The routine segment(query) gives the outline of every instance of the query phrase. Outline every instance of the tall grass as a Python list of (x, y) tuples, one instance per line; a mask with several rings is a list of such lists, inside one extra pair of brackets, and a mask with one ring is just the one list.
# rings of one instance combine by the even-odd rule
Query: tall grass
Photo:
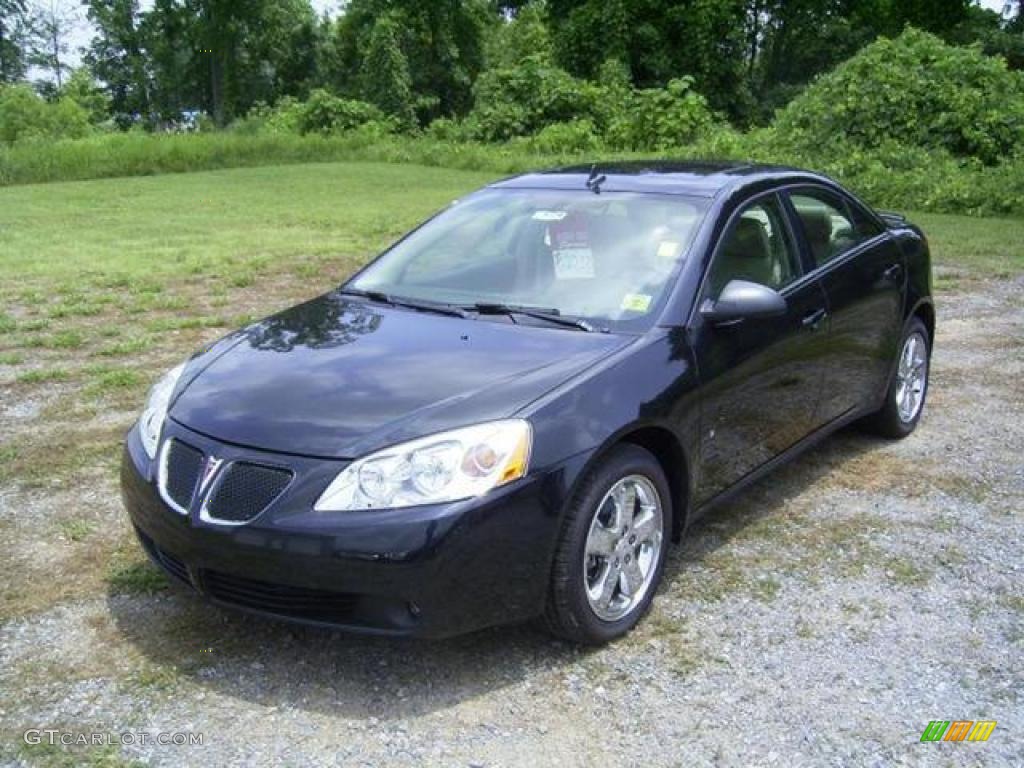
[(515, 173), (533, 167), (541, 167), (572, 159), (572, 155), (544, 155), (510, 147), (444, 142), (429, 139), (373, 135), (367, 136), (353, 132), (334, 136), (278, 134), (244, 135), (229, 133), (211, 133), (188, 135), (106, 134), (83, 139), (52, 142), (20, 142), (13, 145), (0, 145), (0, 186), (46, 182), (187, 172), (225, 168), (340, 161), (376, 161), (411, 163), (460, 169)]
[[(541, 150), (530, 138), (499, 144), (486, 144), (384, 134), (358, 130), (337, 136), (230, 132), (187, 135), (104, 134), (82, 139), (43, 143), (21, 142), (0, 147), (0, 186), (46, 182), (190, 172), (225, 168), (282, 165), (314, 162), (367, 161), (423, 165), (504, 175), (562, 164), (641, 157), (631, 153), (600, 151), (553, 153)], [(768, 132), (741, 134), (725, 128), (692, 145), (677, 147), (659, 154), (672, 158), (711, 159), (750, 159), (815, 168), (841, 181), (878, 207), (979, 215), (1024, 215), (1024, 155), (1011, 158), (996, 166), (984, 166), (976, 161), (960, 161), (945, 153), (890, 144), (869, 152), (839, 145), (822, 149), (813, 158), (789, 149)]]

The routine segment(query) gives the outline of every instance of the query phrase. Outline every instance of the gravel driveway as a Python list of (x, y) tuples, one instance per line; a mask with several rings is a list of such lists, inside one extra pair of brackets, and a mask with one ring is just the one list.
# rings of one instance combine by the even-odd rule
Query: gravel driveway
[[(649, 765), (1024, 765), (1024, 600), (1022, 560), (1024, 485), (1024, 279), (981, 282), (942, 297), (930, 397), (921, 428), (908, 440), (892, 444), (844, 430), (700, 524), (671, 556), (664, 585), (646, 622), (623, 642), (595, 651), (580, 651), (527, 627), (506, 628), (439, 643), (384, 641), (275, 624), (220, 612), (172, 589), (125, 591), (110, 586), (69, 596), (8, 617), (0, 625), (0, 760), (9, 765), (143, 762), (158, 765)], [(64, 544), (47, 524), (68, 508), (88, 506), (101, 531), (125, 529), (112, 471), (105, 471), (84, 493), (0, 484), (0, 529), (6, 568), (51, 574), (26, 587), (29, 592), (60, 579)], [(998, 720), (986, 743), (919, 743), (924, 727), (932, 720)], [(128, 735), (134, 744), (64, 748), (22, 743), (26, 728)], [(0, 401), (0, 432), (32, 424), (34, 404)], [(203, 745), (140, 744), (162, 732), (201, 732)], [(122, 429), (129, 413), (112, 416)]]

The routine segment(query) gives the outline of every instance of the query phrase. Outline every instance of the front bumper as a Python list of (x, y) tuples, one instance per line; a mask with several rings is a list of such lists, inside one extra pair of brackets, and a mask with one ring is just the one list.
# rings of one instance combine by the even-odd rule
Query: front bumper
[(346, 462), (269, 454), (220, 443), (168, 420), (163, 438), (176, 437), (219, 459), (284, 463), (295, 469), (295, 482), (267, 510), (246, 525), (225, 525), (201, 519), (196, 509), (182, 515), (166, 504), (157, 490), (154, 464), (145, 453), (134, 427), (127, 436), (120, 479), (124, 504), (150, 558), (167, 573), (217, 604), (278, 618), (369, 633), (442, 637), (531, 618), (542, 611), (565, 497), (587, 456), (577, 457), (543, 474), (527, 477), (478, 500), (397, 510), (316, 514), (311, 505)]

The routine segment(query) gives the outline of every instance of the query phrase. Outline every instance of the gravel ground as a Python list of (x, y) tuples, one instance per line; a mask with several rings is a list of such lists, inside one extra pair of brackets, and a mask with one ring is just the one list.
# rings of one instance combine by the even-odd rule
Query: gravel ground
[[(654, 609), (641, 628), (620, 643), (583, 652), (526, 627), (504, 628), (440, 643), (385, 641), (291, 627), (223, 613), (174, 590), (140, 593), (84, 588), (0, 622), (0, 761), (8, 765), (143, 762), (158, 765), (585, 765), (609, 763), (659, 765), (1024, 765), (1024, 605), (1022, 545), (1024, 494), (1024, 279), (984, 282), (943, 298), (929, 403), (920, 429), (905, 442), (887, 443), (845, 430), (702, 523), (674, 550)], [(66, 559), (83, 550), (61, 541), (46, 524), (84, 501), (100, 529), (125, 529), (111, 472), (102, 472), (84, 495), (0, 484), (0, 527), (5, 563), (13, 571), (34, 567), (40, 587), (62, 578)], [(134, 745), (64, 750), (22, 744), (27, 727), (134, 735)], [(920, 733), (931, 719), (999, 721), (986, 743), (919, 743)], [(39, 416), (39, 402), (0, 401), (0, 430), (23, 429)], [(142, 745), (141, 734), (188, 731), (204, 734), (202, 746)]]

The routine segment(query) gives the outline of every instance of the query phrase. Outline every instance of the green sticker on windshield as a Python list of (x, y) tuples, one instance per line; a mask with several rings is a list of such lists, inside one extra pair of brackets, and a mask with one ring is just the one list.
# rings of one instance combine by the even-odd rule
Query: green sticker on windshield
[(631, 311), (641, 313), (647, 312), (650, 306), (652, 299), (651, 295), (641, 294), (626, 294), (623, 299), (621, 305), (621, 309), (625, 311)]
[(680, 244), (676, 241), (670, 240), (663, 240), (659, 245), (657, 251), (658, 258), (670, 260), (675, 259), (679, 251)]

